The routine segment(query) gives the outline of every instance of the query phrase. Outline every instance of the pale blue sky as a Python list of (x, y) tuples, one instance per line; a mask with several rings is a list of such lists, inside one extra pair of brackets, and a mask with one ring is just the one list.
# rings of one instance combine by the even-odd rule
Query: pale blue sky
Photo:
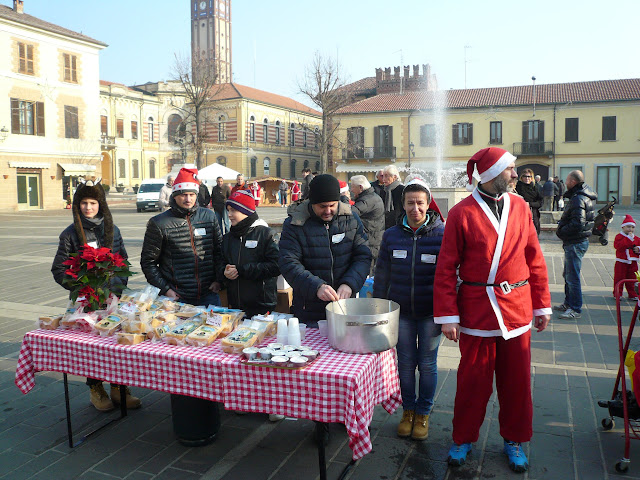
[[(531, 84), (531, 75), (536, 75), (538, 84), (564, 82), (640, 77), (640, 59), (637, 36), (637, 21), (640, 16), (640, 0), (617, 0), (606, 2), (591, 0), (538, 0), (534, 2), (511, 0), (324, 0), (320, 2), (295, 2), (291, 0), (232, 0), (233, 68), (235, 82), (299, 99), (296, 82), (316, 50), (338, 57), (350, 81), (376, 74), (374, 68), (401, 65), (401, 56), (405, 64), (430, 63), (441, 88), (465, 88), (465, 45), (471, 46), (467, 51), (467, 88)], [(100, 79), (129, 84), (169, 79), (174, 52), (188, 53), (190, 43), (189, 0), (25, 0), (25, 12), (40, 18), (83, 33), (110, 45), (101, 54)], [(0, 0), (1, 4), (12, 5), (11, 0)]]

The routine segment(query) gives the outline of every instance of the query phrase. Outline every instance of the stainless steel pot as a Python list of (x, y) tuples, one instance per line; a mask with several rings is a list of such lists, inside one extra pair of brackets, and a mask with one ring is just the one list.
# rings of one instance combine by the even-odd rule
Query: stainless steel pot
[(328, 337), (329, 343), (334, 349), (348, 353), (357, 353), (361, 354), (381, 352), (396, 346), (398, 339), (398, 330), (400, 306), (392, 301), (374, 298), (350, 298), (331, 303), (326, 306), (326, 316), (328, 323)]

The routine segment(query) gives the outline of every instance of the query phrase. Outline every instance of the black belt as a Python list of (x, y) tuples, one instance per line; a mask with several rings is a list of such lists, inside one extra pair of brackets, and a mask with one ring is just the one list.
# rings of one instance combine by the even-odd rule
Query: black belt
[(528, 284), (528, 280), (522, 280), (524, 281), (517, 282), (513, 284), (510, 284), (506, 281), (502, 282), (499, 284), (490, 284), (478, 282), (474, 282), (462, 281), (462, 284), (473, 286), (492, 287), (497, 287), (501, 288), (504, 293), (506, 294), (510, 293), (512, 289), (524, 286), (524, 285)]

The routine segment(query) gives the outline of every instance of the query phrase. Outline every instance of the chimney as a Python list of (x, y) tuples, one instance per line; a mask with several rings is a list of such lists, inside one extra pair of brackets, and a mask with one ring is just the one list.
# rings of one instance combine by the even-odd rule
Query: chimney
[(394, 67), (394, 78), (397, 79), (399, 78), (400, 74), (400, 67), (398, 66), (399, 67)]
[(376, 73), (376, 81), (378, 82), (382, 80), (382, 70), (381, 68), (377, 68), (375, 69)]
[(16, 13), (23, 14), (23, 5), (24, 1), (22, 0), (13, 0), (13, 9)]
[(420, 77), (419, 76), (419, 65), (413, 65), (413, 76), (416, 78)]
[(404, 76), (405, 78), (409, 78), (410, 67), (408, 66), (404, 66)]
[(423, 64), (423, 75), (427, 80), (430, 78), (431, 72), (430, 65), (428, 64)]

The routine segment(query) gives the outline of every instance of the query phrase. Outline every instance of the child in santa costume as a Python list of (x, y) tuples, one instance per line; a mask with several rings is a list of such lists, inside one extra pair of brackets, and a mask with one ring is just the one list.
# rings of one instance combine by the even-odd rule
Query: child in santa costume
[(458, 371), (453, 423), (453, 444), (449, 452), (448, 464), (455, 466), (463, 464), (479, 434), (488, 401), (493, 391), (494, 373), (500, 405), (500, 433), (504, 440), (504, 452), (513, 471), (522, 472), (528, 470), (528, 462), (521, 445), (532, 437), (532, 419), (530, 330), (533, 324), (539, 332), (545, 329), (550, 318), (551, 308), (546, 265), (540, 247), (529, 207), (523, 199), (513, 192), (517, 179), (514, 156), (501, 148), (492, 147), (480, 150), (468, 162), (467, 171), (471, 188), (474, 165), (478, 171), (481, 182), (470, 196), (461, 201), (450, 210), (437, 263), (434, 287), (434, 321), (442, 326), (442, 333), (451, 340), (460, 342), (461, 359)]
[(251, 187), (251, 193), (253, 198), (255, 202), (256, 209), (259, 205), (261, 198), (262, 193), (262, 189), (259, 184), (255, 181), (254, 181)]
[(640, 249), (640, 238), (634, 235), (634, 232), (636, 224), (631, 215), (626, 215), (622, 223), (620, 233), (616, 235), (614, 242), (614, 247), (616, 251), (616, 261), (614, 271), (614, 298), (622, 295), (625, 286), (630, 299), (638, 299), (638, 294), (633, 283), (627, 282), (616, 293), (615, 286), (622, 280), (630, 279), (636, 280), (635, 272), (638, 272), (638, 265)]

